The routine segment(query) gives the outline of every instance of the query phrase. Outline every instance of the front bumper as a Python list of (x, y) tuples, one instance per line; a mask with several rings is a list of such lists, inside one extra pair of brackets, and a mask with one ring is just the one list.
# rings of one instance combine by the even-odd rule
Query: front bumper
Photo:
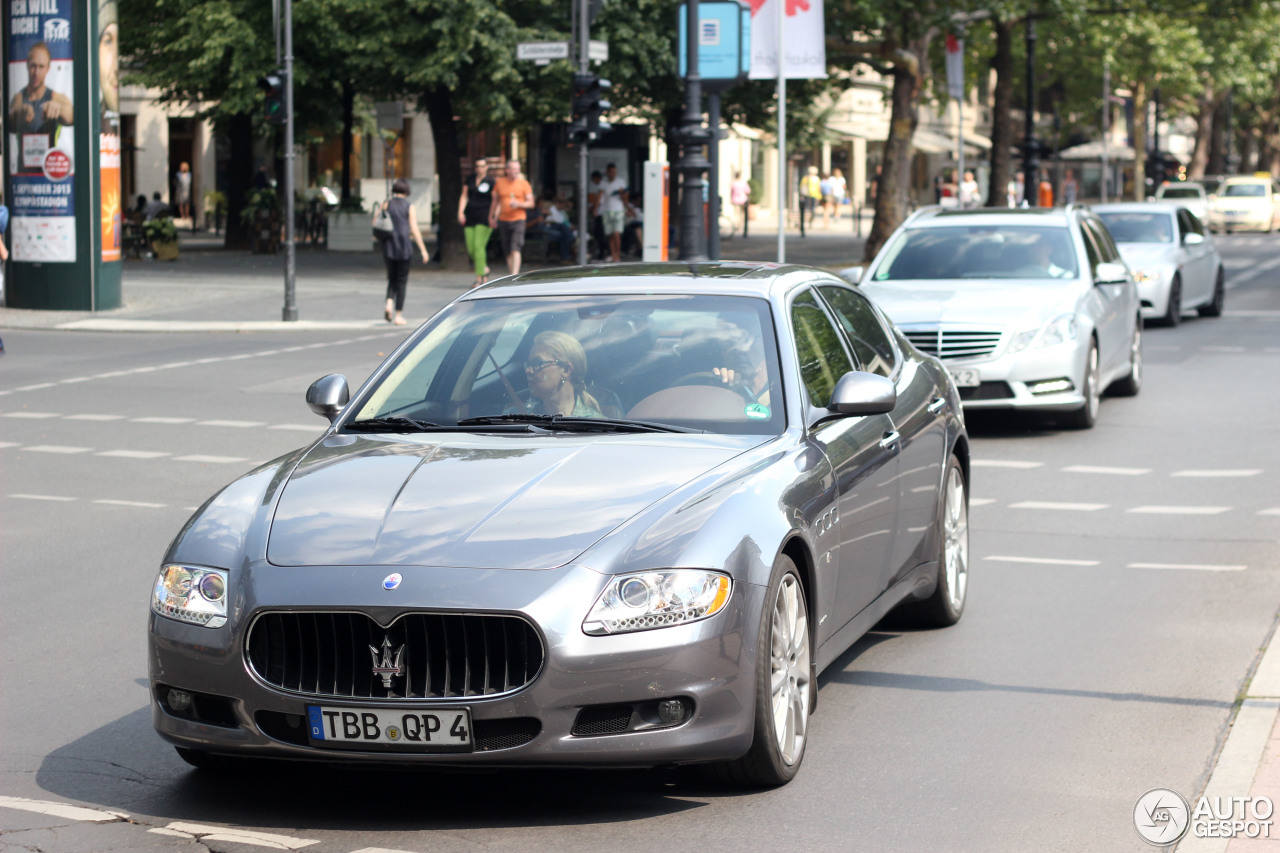
[[(318, 567), (288, 568), (261, 565), (233, 576), (233, 616), (226, 627), (209, 630), (150, 615), (149, 658), (153, 724), (160, 736), (178, 746), (217, 753), (309, 760), (423, 765), (554, 765), (645, 766), (736, 758), (747, 751), (753, 735), (756, 638), (765, 593), (760, 587), (737, 581), (725, 609), (709, 619), (690, 624), (597, 638), (582, 633), (581, 622), (607, 577), (577, 565), (544, 572), (401, 568), (409, 592), (435, 590), (434, 595), (395, 596), (379, 588), (387, 568)], [(543, 639), (544, 659), (540, 673), (525, 688), (504, 696), (409, 700), (365, 700), (301, 695), (267, 685), (248, 665), (244, 652), (246, 631), (258, 611), (287, 609), (361, 611), (385, 626), (403, 612), (423, 610), (520, 614), (531, 622)], [(359, 708), (421, 709), (466, 706), (471, 713), (475, 752), (430, 754), (364, 749), (340, 749), (310, 745), (305, 729), (308, 704)], [(173, 712), (164, 701), (170, 687), (223, 700), (228, 712), (215, 722)], [(609, 734), (572, 734), (582, 710), (632, 706), (625, 729)], [(671, 727), (656, 722), (651, 712), (659, 699), (682, 699), (691, 711), (684, 721)], [(390, 598), (403, 598), (404, 604), (387, 605)]]
[[(952, 371), (977, 370), (981, 384), (975, 388), (959, 388), (963, 406), (970, 410), (1003, 409), (1038, 411), (1068, 411), (1078, 409), (1087, 402), (1082, 392), (1086, 351), (1078, 342), (1023, 351), (1015, 354), (1004, 354), (988, 359), (965, 359), (945, 360), (944, 364)], [(1038, 392), (1034, 389), (1041, 384), (1062, 380), (1070, 382), (1069, 390)]]

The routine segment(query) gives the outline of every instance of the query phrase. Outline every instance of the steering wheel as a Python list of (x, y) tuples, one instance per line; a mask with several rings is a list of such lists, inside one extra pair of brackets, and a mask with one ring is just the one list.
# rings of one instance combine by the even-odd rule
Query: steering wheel
[(693, 385), (698, 385), (722, 388), (736, 392), (748, 402), (753, 403), (757, 402), (757, 396), (744, 381), (736, 378), (733, 382), (727, 383), (718, 375), (710, 371), (700, 371), (683, 376), (675, 382), (672, 386)]

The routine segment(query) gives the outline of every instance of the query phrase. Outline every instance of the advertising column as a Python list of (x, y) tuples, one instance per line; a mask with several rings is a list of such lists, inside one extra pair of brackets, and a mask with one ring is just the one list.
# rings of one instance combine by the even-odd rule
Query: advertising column
[(120, 159), (116, 47), (117, 28), (115, 0), (3, 0), (7, 62), (4, 130), (11, 265), (5, 303), (12, 307), (75, 310), (102, 310), (120, 306)]

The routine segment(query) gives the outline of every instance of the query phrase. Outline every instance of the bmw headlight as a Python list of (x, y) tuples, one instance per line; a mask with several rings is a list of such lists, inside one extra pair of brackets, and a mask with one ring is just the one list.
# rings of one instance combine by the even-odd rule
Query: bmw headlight
[(176, 564), (163, 565), (154, 587), (151, 608), (156, 614), (183, 622), (214, 628), (221, 627), (226, 624), (226, 601), (229, 573), (224, 570)]
[(583, 631), (590, 635), (604, 635), (652, 629), (687, 623), (707, 618), (720, 611), (730, 599), (731, 578), (718, 572), (689, 569), (672, 569), (622, 575), (612, 578), (595, 603), (583, 624)]
[(1074, 314), (1063, 314), (1053, 320), (1044, 327), (1020, 332), (1011, 339), (1008, 352), (1016, 353), (1026, 349), (1035, 349), (1076, 341), (1078, 331)]

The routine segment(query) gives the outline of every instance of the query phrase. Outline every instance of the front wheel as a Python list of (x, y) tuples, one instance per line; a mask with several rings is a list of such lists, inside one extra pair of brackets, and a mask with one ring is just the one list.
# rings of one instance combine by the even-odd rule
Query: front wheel
[(1128, 375), (1115, 381), (1109, 388), (1109, 393), (1115, 396), (1130, 397), (1138, 395), (1141, 389), (1143, 360), (1142, 359), (1142, 321), (1140, 317), (1136, 321), (1134, 333), (1131, 342), (1130, 369)]
[(1224, 307), (1225, 297), (1225, 282), (1223, 269), (1219, 268), (1216, 276), (1214, 290), (1211, 301), (1205, 305), (1199, 306), (1197, 310), (1200, 316), (1212, 318), (1221, 316)]
[(1096, 343), (1091, 341), (1086, 358), (1082, 392), (1086, 402), (1078, 409), (1068, 413), (1062, 419), (1066, 426), (1075, 429), (1088, 429), (1095, 426), (1100, 407), (1100, 392), (1098, 387), (1100, 378), (1099, 357)]
[(804, 755), (814, 682), (811, 661), (811, 633), (804, 589), (794, 563), (787, 556), (780, 556), (774, 566), (758, 633), (753, 742), (747, 753), (736, 760), (713, 766), (721, 780), (743, 787), (775, 787), (789, 782), (798, 772)]
[(1160, 319), (1160, 324), (1167, 327), (1175, 327), (1180, 323), (1182, 307), (1181, 302), (1181, 281), (1179, 276), (1175, 275), (1171, 283), (1167, 302), (1166, 311)]
[(939, 504), (938, 528), (936, 532), (939, 542), (937, 587), (929, 598), (903, 605), (900, 610), (905, 620), (915, 627), (947, 627), (959, 621), (963, 612), (967, 596), (969, 547), (967, 484), (958, 459), (953, 454), (950, 458)]

